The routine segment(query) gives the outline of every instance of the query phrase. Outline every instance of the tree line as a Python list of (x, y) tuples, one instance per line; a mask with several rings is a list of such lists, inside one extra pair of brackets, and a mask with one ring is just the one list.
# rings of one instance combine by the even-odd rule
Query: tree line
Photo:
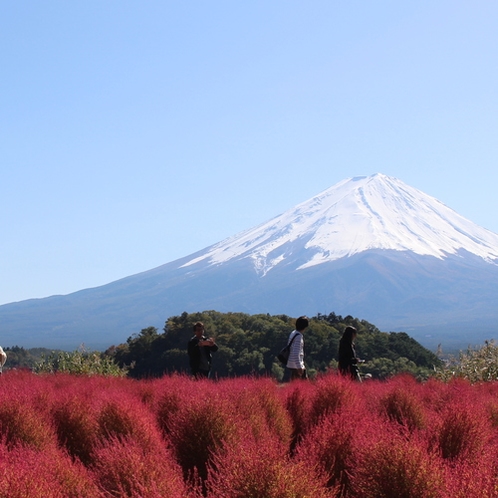
[[(104, 354), (109, 357), (132, 378), (151, 378), (173, 373), (189, 373), (186, 345), (193, 334), (193, 324), (198, 321), (205, 323), (206, 335), (214, 337), (219, 348), (213, 359), (212, 375), (220, 378), (248, 375), (263, 375), (281, 378), (284, 370), (276, 358), (277, 352), (286, 344), (289, 334), (295, 326), (295, 318), (285, 315), (257, 314), (253, 315), (237, 312), (204, 311), (195, 313), (184, 313), (167, 319), (161, 333), (156, 327), (148, 327), (133, 335), (123, 344), (109, 348)], [(345, 328), (349, 325), (354, 326), (358, 331), (356, 346), (358, 356), (367, 361), (362, 367), (362, 373), (370, 373), (373, 378), (383, 379), (402, 372), (410, 373), (420, 379), (428, 378), (435, 369), (441, 367), (441, 359), (403, 332), (382, 332), (369, 322), (350, 316), (343, 317), (332, 312), (328, 314), (318, 314), (310, 319), (310, 325), (305, 334), (305, 363), (311, 377), (337, 367), (337, 354), (340, 339)]]

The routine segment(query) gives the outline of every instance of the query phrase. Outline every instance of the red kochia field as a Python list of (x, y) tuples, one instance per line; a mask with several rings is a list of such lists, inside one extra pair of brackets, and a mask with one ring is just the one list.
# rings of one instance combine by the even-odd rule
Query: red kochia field
[(422, 384), (405, 375), (386, 382), (369, 381), (358, 385), (331, 373), (314, 380), (281, 385), (267, 378), (240, 378), (218, 381), (195, 381), (181, 375), (146, 381), (109, 377), (81, 377), (62, 374), (44, 375), (10, 371), (0, 377), (0, 498), (79, 498), (116, 497), (151, 498), (214, 498), (429, 497), (498, 497), (498, 383), (471, 384), (460, 379), (448, 383), (432, 380)]

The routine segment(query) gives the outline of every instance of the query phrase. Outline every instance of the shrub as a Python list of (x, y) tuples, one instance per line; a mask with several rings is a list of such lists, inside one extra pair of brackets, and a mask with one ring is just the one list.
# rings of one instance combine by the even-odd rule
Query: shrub
[(286, 448), (281, 442), (274, 438), (263, 441), (256, 441), (248, 435), (237, 444), (226, 447), (224, 451), (216, 454), (209, 466), (208, 477), (206, 484), (207, 498), (303, 498), (307, 497), (318, 498), (334, 497), (338, 495), (336, 489), (328, 489), (325, 484), (325, 478), (314, 468), (307, 465), (303, 462), (295, 462), (285, 456)]
[(348, 379), (338, 375), (329, 374), (318, 379), (315, 384), (315, 389), (311, 401), (311, 405), (307, 417), (308, 419), (306, 425), (309, 429), (316, 424), (324, 417), (333, 414), (346, 407), (351, 406), (358, 402), (355, 393), (357, 385)]
[(292, 423), (288, 413), (278, 394), (274, 381), (267, 379), (253, 379), (241, 378), (229, 380), (223, 383), (227, 398), (233, 403), (237, 410), (240, 424), (246, 425), (251, 428), (254, 437), (264, 437), (268, 433), (276, 437), (288, 447), (290, 443), (292, 434)]
[(24, 399), (10, 399), (7, 401), (3, 397), (3, 401), (0, 405), (0, 434), (9, 446), (20, 444), (27, 445), (40, 450), (45, 448), (55, 443), (55, 436), (50, 425), (47, 420), (36, 411), (28, 400)]
[(351, 479), (353, 491), (351, 496), (360, 496), (364, 498), (441, 498), (444, 487), (444, 474), (441, 463), (436, 456), (428, 452), (424, 444), (417, 440), (408, 440), (399, 436), (391, 435), (387, 431), (376, 441), (374, 437), (365, 445), (357, 456)]
[(0, 445), (0, 498), (98, 498), (103, 496), (98, 489), (91, 476), (82, 465), (72, 462), (67, 456), (52, 448), (39, 451), (23, 446), (18, 446), (9, 451), (4, 446)]
[(475, 461), (470, 461), (460, 460), (456, 462), (452, 462), (448, 469), (446, 481), (446, 493), (444, 496), (448, 498), (467, 498), (471, 497), (488, 498), (496, 498), (498, 489), (497, 474), (497, 464), (495, 451), (485, 451), (480, 456), (478, 466)]
[(102, 353), (87, 351), (83, 346), (80, 350), (69, 352), (62, 351), (50, 354), (48, 357), (43, 358), (41, 362), (35, 366), (35, 372), (40, 373), (67, 373), (77, 375), (105, 375), (122, 377), (127, 374), (127, 370), (118, 366), (111, 357)]
[(65, 448), (71, 456), (80, 459), (85, 465), (91, 462), (93, 450), (98, 439), (98, 432), (97, 411), (94, 405), (88, 401), (84, 403), (84, 398), (73, 395), (56, 406), (53, 411), (53, 418), (58, 438), (59, 444)]
[(137, 441), (129, 437), (118, 438), (112, 437), (110, 439), (100, 443), (95, 451), (95, 459), (91, 467), (102, 490), (106, 496), (117, 497), (144, 498), (184, 498), (188, 495), (183, 481), (181, 468), (173, 459), (165, 447), (161, 448), (156, 448), (152, 451), (146, 449)]
[(498, 347), (493, 340), (486, 341), (483, 346), (475, 348), (470, 347), (464, 352), (460, 352), (459, 358), (451, 357), (445, 366), (436, 370), (435, 375), (439, 380), (447, 381), (455, 377), (460, 377), (468, 380), (473, 383), (483, 381), (494, 381), (498, 380)]
[(97, 418), (98, 426), (99, 439), (123, 438), (135, 440), (139, 444), (146, 450), (155, 451), (157, 447), (162, 446), (162, 439), (152, 413), (137, 399), (133, 396), (126, 393), (121, 393), (119, 398), (111, 399), (104, 401)]
[(171, 422), (174, 418), (175, 414), (179, 411), (181, 407), (191, 402), (191, 400), (198, 387), (197, 382), (188, 377), (177, 376), (167, 377), (160, 380), (156, 380), (151, 383), (154, 387), (155, 395), (153, 400), (150, 400), (159, 425), (164, 434), (169, 434)]
[(296, 448), (295, 459), (310, 468), (319, 468), (327, 478), (327, 484), (330, 488), (339, 487), (342, 497), (349, 489), (349, 475), (351, 463), (355, 461), (356, 452), (361, 451), (356, 442), (358, 431), (364, 430), (364, 422), (356, 411), (349, 409), (324, 418), (306, 434)]
[(293, 428), (291, 448), (292, 450), (307, 430), (309, 425), (309, 416), (311, 404), (311, 398), (313, 394), (313, 386), (308, 382), (295, 382), (283, 387), (282, 395), (285, 396), (285, 407), (291, 419)]
[(448, 459), (472, 459), (479, 456), (480, 451), (486, 444), (489, 438), (490, 432), (490, 424), (489, 419), (481, 409), (475, 406), (461, 405), (454, 403), (449, 407), (444, 415), (436, 436), (439, 449), (443, 458)]
[(238, 417), (233, 405), (212, 390), (212, 386), (209, 380), (197, 381), (197, 392), (198, 396), (189, 403), (183, 406), (171, 418), (168, 437), (171, 442), (174, 453), (184, 472), (185, 477), (191, 477), (195, 469), (203, 481), (207, 475), (207, 463), (212, 454), (220, 450), (225, 442), (236, 436)]
[(386, 415), (388, 419), (411, 431), (424, 428), (426, 424), (426, 419), (423, 405), (416, 395), (413, 391), (396, 385), (395, 388), (382, 397), (380, 401), (381, 410)]

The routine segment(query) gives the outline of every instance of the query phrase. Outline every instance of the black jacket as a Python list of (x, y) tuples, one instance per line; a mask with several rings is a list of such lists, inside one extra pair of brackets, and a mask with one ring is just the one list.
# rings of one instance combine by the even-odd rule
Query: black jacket
[[(194, 375), (199, 371), (201, 364), (201, 346), (198, 345), (199, 341), (203, 341), (209, 339), (204, 335), (200, 338), (194, 335), (188, 342), (188, 352), (190, 367)], [(208, 371), (211, 366), (212, 352), (216, 352), (218, 350), (218, 346), (216, 344), (212, 346), (202, 346), (206, 354), (208, 365)]]
[(358, 362), (356, 355), (354, 343), (341, 339), (339, 346), (339, 350), (338, 361), (339, 370), (342, 374), (351, 375), (352, 377), (356, 377), (358, 370), (357, 364)]

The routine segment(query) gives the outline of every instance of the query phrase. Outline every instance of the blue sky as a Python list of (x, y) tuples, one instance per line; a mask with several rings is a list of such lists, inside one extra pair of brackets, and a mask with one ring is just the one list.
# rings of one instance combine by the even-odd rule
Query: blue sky
[(277, 215), (347, 177), (383, 172), (435, 197), (464, 216), (494, 232), (498, 232), (498, 29), (497, 1), (311, 1), (273, 0), (244, 2), (224, 1), (35, 1), (7, 0), (0, 7), (1, 118), (0, 123), (0, 304), (92, 288), (155, 267), (194, 252)]

